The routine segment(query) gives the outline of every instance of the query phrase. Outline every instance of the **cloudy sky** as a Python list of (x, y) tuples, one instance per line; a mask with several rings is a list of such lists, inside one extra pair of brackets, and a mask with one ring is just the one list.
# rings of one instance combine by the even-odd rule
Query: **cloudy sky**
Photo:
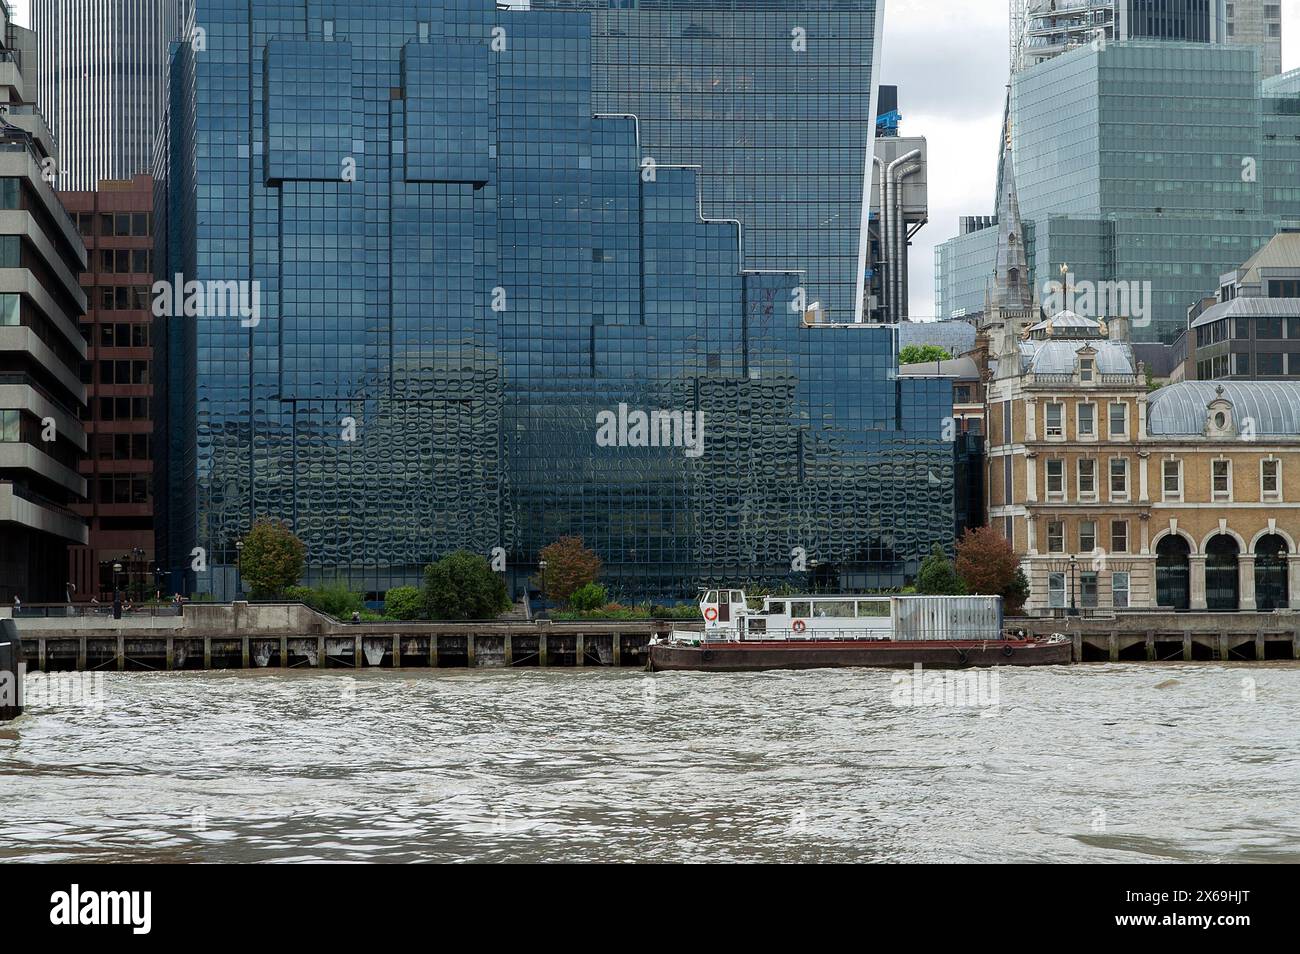
[[(887, 0), (881, 83), (898, 85), (904, 134), (924, 136), (928, 139), (930, 220), (912, 242), (909, 307), (914, 320), (934, 316), (933, 246), (955, 235), (960, 214), (991, 214), (1001, 111), (1008, 74), (1008, 0)], [(1283, 0), (1283, 65), (1285, 70), (1300, 67), (1300, 0)], [(8, 0), (18, 23), (30, 26), (30, 0)]]
[[(910, 314), (916, 320), (934, 316), (933, 247), (956, 234), (960, 214), (992, 214), (998, 143), (1008, 69), (1008, 0), (887, 0), (881, 83), (898, 85), (903, 134), (927, 137), (929, 150), (929, 223), (914, 238), (910, 258)], [(1300, 68), (1300, 0), (1283, 0), (1283, 69)]]

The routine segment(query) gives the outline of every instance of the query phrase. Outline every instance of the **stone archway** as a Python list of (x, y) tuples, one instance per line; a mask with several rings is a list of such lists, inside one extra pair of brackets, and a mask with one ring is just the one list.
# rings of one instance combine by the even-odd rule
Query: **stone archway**
[(1176, 534), (1169, 534), (1158, 541), (1156, 548), (1156, 606), (1169, 607), (1178, 610), (1187, 610), (1190, 606), (1190, 559), (1191, 548), (1186, 538)]
[(1225, 611), (1238, 610), (1240, 603), (1239, 558), (1241, 554), (1241, 548), (1235, 536), (1220, 533), (1211, 537), (1205, 544), (1206, 564), (1205, 572), (1206, 608), (1212, 611)]
[(1262, 611), (1288, 608), (1290, 597), (1288, 583), (1288, 557), (1290, 549), (1287, 540), (1277, 533), (1269, 533), (1258, 537), (1254, 548), (1256, 608)]

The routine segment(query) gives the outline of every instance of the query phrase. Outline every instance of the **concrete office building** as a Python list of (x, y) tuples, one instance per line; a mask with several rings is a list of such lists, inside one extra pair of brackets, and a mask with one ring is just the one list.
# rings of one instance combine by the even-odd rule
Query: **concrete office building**
[(87, 349), (77, 326), (87, 304), (78, 279), (86, 264), (85, 247), (50, 183), (55, 150), (53, 137), (34, 102), (35, 78), (29, 69), (36, 56), (33, 33), (11, 23), (8, 6), (0, 3), (0, 242), (0, 600), (63, 600), (66, 596), (68, 545), (87, 543), (86, 524), (69, 506), (85, 498), (86, 483), (77, 466), (87, 444), (80, 420), (87, 393), (78, 373)]

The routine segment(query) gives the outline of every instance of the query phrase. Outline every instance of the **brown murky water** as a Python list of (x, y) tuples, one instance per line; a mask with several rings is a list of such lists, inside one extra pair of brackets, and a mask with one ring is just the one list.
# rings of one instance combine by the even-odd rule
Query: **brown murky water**
[(735, 675), (548, 670), (193, 673), (106, 673), (101, 708), (49, 699), (0, 731), (0, 860), (177, 861), (837, 860), (842, 861), (1300, 861), (1300, 665), (1283, 663), (1245, 666), (1211, 664), (1101, 665), (1003, 671), (972, 705), (903, 705), (889, 672), (870, 670)]

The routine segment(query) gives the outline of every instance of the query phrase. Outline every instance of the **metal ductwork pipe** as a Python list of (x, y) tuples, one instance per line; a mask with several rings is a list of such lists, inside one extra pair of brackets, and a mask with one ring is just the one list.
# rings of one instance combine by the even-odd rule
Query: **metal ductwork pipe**
[[(889, 213), (886, 173), (884, 164), (879, 155), (873, 154), (873, 161), (876, 167), (877, 183), (877, 192), (880, 210), (877, 224), (880, 250), (880, 270), (881, 306), (888, 310), (889, 271), (890, 262), (888, 248), (890, 243), (888, 227)], [(867, 321), (868, 315), (856, 316), (856, 320)]]
[(891, 264), (889, 270), (889, 284), (887, 295), (889, 321), (896, 323), (902, 319), (904, 309), (901, 302), (902, 294), (902, 275), (905, 259), (906, 230), (901, 195), (901, 180), (919, 169), (921, 164), (907, 165), (921, 156), (921, 149), (914, 149), (890, 162), (886, 171), (888, 193), (887, 200), (883, 204), (888, 207), (889, 235), (890, 249), (888, 255)]

